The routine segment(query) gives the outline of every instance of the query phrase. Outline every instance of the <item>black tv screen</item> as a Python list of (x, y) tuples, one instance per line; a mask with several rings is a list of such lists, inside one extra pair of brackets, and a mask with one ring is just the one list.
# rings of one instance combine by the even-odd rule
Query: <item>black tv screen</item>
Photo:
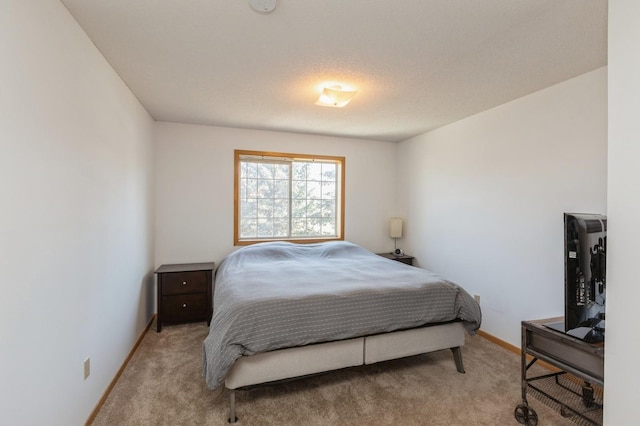
[(588, 214), (564, 213), (564, 224), (565, 292), (565, 333), (592, 342), (604, 341), (606, 292), (606, 266), (607, 220), (606, 216), (598, 214)]

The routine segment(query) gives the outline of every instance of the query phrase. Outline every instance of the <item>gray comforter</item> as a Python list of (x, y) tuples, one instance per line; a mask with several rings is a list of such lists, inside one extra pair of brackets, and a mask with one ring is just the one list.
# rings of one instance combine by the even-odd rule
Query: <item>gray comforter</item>
[(463, 321), (468, 331), (472, 333), (480, 327), (481, 315), (479, 306), (464, 289), (428, 271), (378, 256), (352, 243), (336, 242), (301, 245), (282, 242), (256, 244), (239, 249), (223, 260), (216, 273), (214, 297), (214, 311), (209, 334), (203, 345), (203, 374), (210, 389), (214, 389), (222, 384), (235, 360), (241, 356), (283, 348), (381, 333), (459, 319)]

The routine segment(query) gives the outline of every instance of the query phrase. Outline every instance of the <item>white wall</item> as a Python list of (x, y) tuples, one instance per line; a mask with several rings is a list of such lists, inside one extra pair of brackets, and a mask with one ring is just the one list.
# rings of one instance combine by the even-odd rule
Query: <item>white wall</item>
[(605, 358), (605, 425), (620, 425), (637, 423), (637, 414), (640, 398), (638, 356), (640, 345), (638, 337), (638, 301), (640, 297), (640, 284), (638, 278), (640, 251), (640, 229), (638, 222), (640, 215), (640, 135), (638, 115), (640, 108), (640, 58), (637, 53), (640, 49), (640, 28), (637, 23), (640, 16), (640, 3), (635, 0), (609, 0), (609, 174), (608, 197), (607, 312), (607, 338)]
[[(1, 423), (9, 425), (79, 425), (86, 420), (154, 312), (152, 287), (153, 255), (153, 121), (58, 0), (3, 0), (0, 13), (0, 271), (0, 403)], [(91, 376), (83, 381), (83, 360), (91, 356)]]
[(388, 236), (388, 219), (395, 214), (395, 144), (382, 142), (308, 135), (167, 123), (157, 123), (156, 158), (156, 240), (156, 264), (181, 262), (220, 261), (233, 250), (233, 199), (234, 149), (342, 156), (346, 157), (345, 175), (345, 239), (359, 244), (373, 251), (391, 250), (394, 242)]
[(463, 285), (470, 293), (480, 295), (483, 314), (483, 330), (516, 346), (520, 346), (520, 321), (563, 315), (564, 298), (563, 239), (563, 212), (581, 212), (606, 213), (607, 159), (607, 69), (602, 68), (401, 143), (397, 157), (399, 173), (401, 209), (406, 218), (407, 237), (404, 242), (406, 249), (416, 256), (419, 264)]

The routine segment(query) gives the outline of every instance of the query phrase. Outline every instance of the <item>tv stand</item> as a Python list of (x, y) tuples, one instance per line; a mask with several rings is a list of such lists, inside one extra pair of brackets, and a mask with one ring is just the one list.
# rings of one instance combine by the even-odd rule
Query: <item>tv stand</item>
[[(546, 326), (550, 324), (561, 322), (564, 318), (551, 318), (547, 319), (522, 322), (521, 372), (522, 376), (522, 403), (516, 407), (514, 414), (517, 422), (531, 426), (537, 425), (537, 414), (529, 405), (527, 399), (527, 390), (532, 389), (555, 404), (559, 405), (561, 414), (566, 417), (577, 416), (588, 423), (596, 425), (602, 424), (602, 393), (594, 392), (594, 384), (602, 389), (604, 385), (604, 342), (593, 344)], [(538, 360), (543, 361), (558, 369), (558, 372), (527, 378), (528, 371)], [(553, 392), (544, 387), (545, 382), (557, 385), (559, 391)], [(527, 364), (527, 356), (534, 358)]]

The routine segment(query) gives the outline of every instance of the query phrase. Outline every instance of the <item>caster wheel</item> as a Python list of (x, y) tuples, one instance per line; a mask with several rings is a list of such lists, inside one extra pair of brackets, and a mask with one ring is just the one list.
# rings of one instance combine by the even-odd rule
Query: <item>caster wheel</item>
[(537, 413), (533, 409), (528, 407), (523, 404), (516, 406), (514, 412), (514, 416), (518, 423), (527, 425), (528, 426), (536, 426), (538, 423), (538, 418)]

